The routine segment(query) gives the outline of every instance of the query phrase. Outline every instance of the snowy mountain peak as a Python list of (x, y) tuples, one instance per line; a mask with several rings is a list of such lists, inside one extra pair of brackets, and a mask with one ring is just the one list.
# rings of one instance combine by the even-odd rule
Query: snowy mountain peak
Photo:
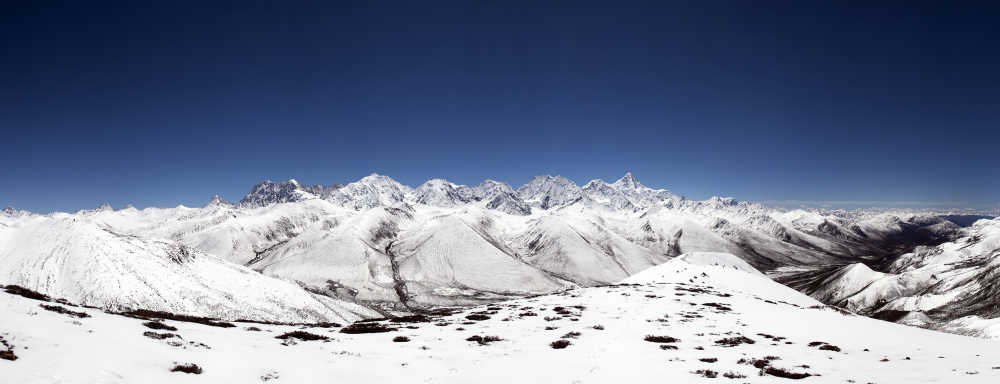
[(0, 215), (11, 217), (18, 217), (30, 215), (30, 212), (22, 210), (17, 209), (12, 206), (8, 206), (0, 211)]
[(610, 185), (600, 179), (592, 179), (581, 188), (586, 189), (593, 189), (598, 188), (603, 185)]
[(390, 206), (395, 203), (403, 202), (412, 189), (399, 183), (388, 176), (373, 173), (353, 183), (350, 183), (336, 191), (332, 191), (325, 199), (336, 204), (357, 210), (368, 209), (381, 206)]
[(623, 191), (624, 188), (617, 184), (608, 184), (602, 180), (596, 179), (589, 182), (584, 186), (583, 190), (590, 199), (598, 203), (616, 210), (620, 209), (631, 210), (635, 208), (635, 205)]
[(420, 186), (413, 191), (413, 200), (417, 203), (435, 206), (441, 206), (448, 207), (470, 202), (472, 197), (469, 193), (463, 193), (464, 190), (469, 188), (465, 186), (458, 186), (443, 179), (431, 179)]
[(500, 190), (504, 192), (508, 192), (513, 193), (515, 192), (511, 186), (507, 183), (494, 180), (490, 179), (485, 179), (479, 186), (480, 189), (487, 190), (487, 189), (494, 190)]
[(232, 206), (232, 203), (229, 202), (223, 199), (222, 199), (220, 195), (216, 194), (217, 195), (213, 195), (212, 199), (207, 203), (205, 207), (226, 206)]
[(518, 189), (517, 193), (520, 198), (531, 206), (547, 209), (564, 205), (575, 202), (584, 197), (582, 189), (569, 179), (561, 176), (555, 176), (546, 175), (535, 177), (527, 184)]
[(459, 186), (444, 179), (438, 178), (434, 178), (427, 181), (420, 187), (431, 186), (438, 188), (442, 188), (444, 187), (451, 188), (455, 188)]
[(490, 200), (500, 195), (504, 195), (504, 194), (516, 196), (516, 191), (506, 183), (493, 180), (487, 179), (475, 187), (465, 187), (468, 192), (472, 194), (474, 200), (478, 201), (485, 200)]
[(259, 207), (273, 204), (299, 201), (316, 198), (316, 195), (305, 191), (299, 182), (294, 179), (292, 179), (287, 182), (280, 182), (264, 181), (257, 184), (250, 191), (238, 204), (239, 207)]
[(642, 188), (646, 188), (639, 182), (639, 180), (633, 176), (629, 171), (624, 176), (613, 183), (612, 186), (618, 189), (627, 189), (634, 190)]
[(381, 175), (377, 173), (373, 173), (360, 179), (355, 183), (360, 183), (374, 185), (391, 185), (389, 184), (401, 185), (390, 177), (385, 175)]
[(598, 179), (592, 180), (583, 189), (587, 196), (592, 200), (610, 208), (618, 210), (634, 210), (645, 209), (655, 206), (660, 206), (671, 208), (682, 198), (665, 189), (652, 189), (641, 184), (638, 179), (629, 172), (615, 182), (610, 184)]
[(724, 197), (712, 196), (707, 202), (712, 205), (719, 207), (730, 206), (734, 206), (738, 204), (738, 203), (734, 198), (730, 197)]

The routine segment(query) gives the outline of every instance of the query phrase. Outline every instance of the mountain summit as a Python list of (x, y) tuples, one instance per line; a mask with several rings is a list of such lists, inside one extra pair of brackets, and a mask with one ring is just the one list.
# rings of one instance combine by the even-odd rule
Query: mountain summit
[(627, 172), (624, 176), (613, 183), (612, 186), (618, 189), (629, 189), (633, 190), (645, 187), (630, 173), (632, 172)]

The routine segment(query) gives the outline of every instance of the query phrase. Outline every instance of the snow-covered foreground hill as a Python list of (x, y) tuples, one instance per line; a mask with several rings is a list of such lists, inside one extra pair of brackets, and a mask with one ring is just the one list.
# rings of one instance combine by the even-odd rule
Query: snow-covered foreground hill
[[(936, 332), (843, 313), (766, 278), (741, 259), (722, 253), (691, 253), (636, 274), (620, 284), (571, 289), (554, 294), (510, 300), (469, 308), (452, 315), (366, 322), (347, 327), (308, 327), (244, 323), (227, 328), (170, 320), (150, 321), (0, 293), (0, 358), (0, 379), (13, 383), (216, 383), (227, 382), (326, 383), (330, 382), (483, 383), (541, 383), (784, 382), (795, 379), (815, 383), (994, 383), (1000, 380), (1000, 349), (995, 341)], [(61, 307), (64, 313), (50, 311), (42, 306)], [(345, 333), (360, 329), (375, 333)]]

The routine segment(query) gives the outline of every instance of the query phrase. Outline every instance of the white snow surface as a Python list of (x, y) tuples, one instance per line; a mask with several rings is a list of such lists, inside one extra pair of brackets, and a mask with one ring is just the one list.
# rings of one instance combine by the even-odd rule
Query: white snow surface
[[(639, 273), (619, 285), (572, 289), (554, 294), (483, 305), (421, 323), (376, 322), (398, 329), (387, 333), (347, 334), (328, 328), (239, 323), (231, 329), (168, 320), (163, 323), (177, 328), (173, 337), (159, 340), (143, 336), (143, 320), (111, 315), (90, 308), (62, 307), (91, 315), (82, 319), (40, 308), (41, 302), (0, 292), (0, 334), (18, 360), (0, 360), (0, 372), (5, 383), (326, 383), (330, 382), (455, 383), (598, 383), (729, 382), (725, 374), (739, 377), (735, 382), (784, 383), (791, 381), (739, 360), (770, 359), (765, 367), (814, 375), (801, 380), (810, 383), (994, 383), (1000, 380), (1000, 351), (995, 341), (942, 333), (841, 313), (751, 271), (736, 258), (722, 254), (691, 254)], [(283, 341), (274, 337), (294, 330), (329, 337), (328, 341)], [(203, 370), (199, 375), (170, 371), (175, 365), (194, 363)], [(716, 341), (743, 336), (754, 342), (727, 346)], [(466, 339), (475, 335), (501, 338), (483, 345)], [(671, 337), (678, 340), (664, 343), (646, 341), (647, 336)], [(471, 322), (465, 317), (476, 311), (490, 318)], [(564, 350), (550, 347), (557, 339), (571, 342)], [(718, 378), (706, 378), (699, 370), (717, 372)], [(408, 338), (408, 342), (392, 342), (399, 335)]]

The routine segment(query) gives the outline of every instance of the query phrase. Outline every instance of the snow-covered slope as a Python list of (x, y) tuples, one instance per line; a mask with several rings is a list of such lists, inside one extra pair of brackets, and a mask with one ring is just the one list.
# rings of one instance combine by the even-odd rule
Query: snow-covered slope
[(408, 310), (437, 305), (467, 304), (495, 300), (512, 295), (524, 295), (550, 292), (572, 285), (519, 260), (505, 245), (494, 237), (497, 214), (472, 207), (452, 214), (441, 214), (436, 207), (390, 207), (372, 209), (352, 216), (333, 228), (308, 231), (272, 251), (250, 266), (267, 274), (301, 281), (311, 285), (322, 286), (330, 283), (351, 288), (359, 300), (398, 304), (393, 309)]
[(932, 247), (917, 247), (914, 251), (900, 256), (889, 264), (885, 273), (874, 271), (862, 264), (813, 268), (781, 268), (774, 273), (778, 280), (809, 294), (818, 299), (856, 311), (895, 321), (956, 332), (991, 337), (1000, 337), (1000, 323), (996, 321), (1000, 314), (1000, 220), (981, 220), (963, 230), (967, 236)]
[[(386, 332), (345, 334), (340, 326), (328, 328), (242, 323), (228, 329), (170, 320), (145, 325), (143, 320), (106, 314), (101, 311), (42, 302), (0, 292), (0, 334), (5, 354), (17, 360), (0, 360), (0, 371), (6, 383), (210, 383), (231, 382), (326, 383), (333, 378), (341, 382), (464, 383), (606, 383), (721, 382), (786, 383), (796, 378), (809, 383), (996, 383), (1000, 378), (1000, 352), (996, 342), (914, 328), (840, 312), (764, 277), (734, 255), (717, 254), (690, 254), (639, 273), (620, 284), (585, 288), (469, 308), (450, 315), (366, 322), (363, 329)], [(39, 305), (61, 307), (66, 313), (53, 312)], [(188, 365), (197, 374), (171, 370)], [(313, 336), (327, 340), (304, 341)]]
[(292, 283), (265, 276), (184, 245), (164, 240), (153, 240), (120, 233), (96, 222), (86, 215), (56, 215), (49, 217), (33, 217), (10, 226), (0, 227), (0, 282), (17, 285), (77, 303), (119, 311), (145, 309), (228, 319), (252, 319), (293, 322), (348, 321), (378, 315), (363, 306), (311, 294)]

